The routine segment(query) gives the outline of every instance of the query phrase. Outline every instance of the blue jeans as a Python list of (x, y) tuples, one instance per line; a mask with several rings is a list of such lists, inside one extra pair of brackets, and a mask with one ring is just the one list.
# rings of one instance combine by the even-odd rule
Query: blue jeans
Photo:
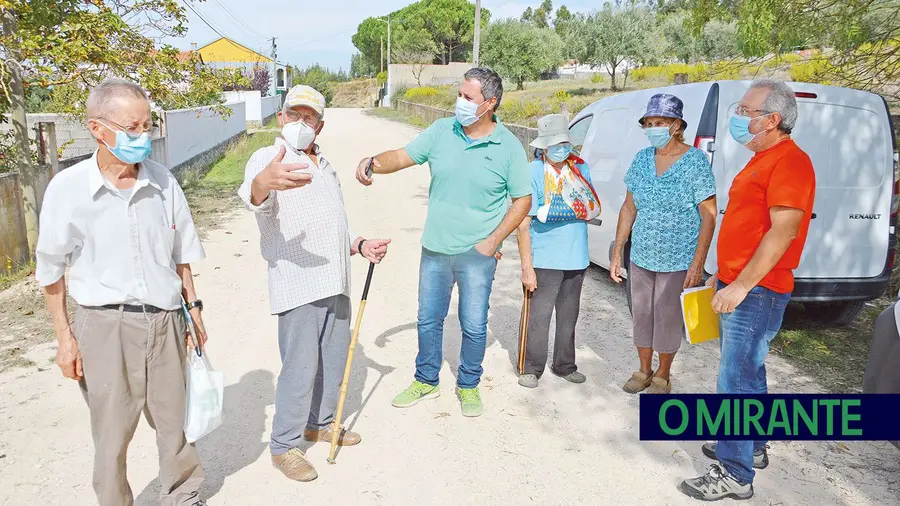
[[(791, 294), (780, 294), (759, 285), (750, 291), (744, 301), (730, 314), (720, 314), (720, 348), (721, 354), (717, 388), (718, 394), (767, 394), (767, 387), (765, 360), (769, 350), (769, 344), (781, 328), (783, 316)], [(752, 483), (755, 473), (753, 466), (753, 453), (766, 445), (767, 441), (718, 441), (716, 457), (731, 475), (743, 483)], [(725, 285), (719, 282), (717, 288), (722, 289)]]
[(494, 258), (482, 255), (473, 249), (461, 254), (448, 255), (432, 252), (423, 248), (420, 266), (419, 281), (418, 338), (419, 351), (416, 360), (415, 379), (428, 385), (437, 385), (442, 361), (443, 331), (444, 321), (448, 313), (453, 285), (457, 283), (459, 291), (459, 305), (458, 309), (462, 338), (457, 384), (461, 388), (475, 388), (479, 383), (483, 371), (482, 362), (485, 354), (489, 301), (497, 262)]

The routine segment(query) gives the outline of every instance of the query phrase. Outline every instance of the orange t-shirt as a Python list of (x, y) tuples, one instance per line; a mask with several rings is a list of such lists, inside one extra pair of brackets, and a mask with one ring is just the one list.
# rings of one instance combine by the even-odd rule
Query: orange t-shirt
[(761, 281), (759, 285), (779, 293), (790, 293), (794, 287), (793, 269), (798, 267), (808, 232), (813, 209), (816, 183), (814, 170), (809, 156), (799, 148), (793, 140), (788, 139), (767, 150), (755, 154), (742, 171), (735, 177), (729, 192), (729, 201), (722, 221), (717, 244), (718, 278), (725, 284), (733, 282), (747, 265), (755, 253), (763, 237), (771, 227), (770, 207), (785, 207), (803, 210), (804, 216), (797, 236), (774, 268)]

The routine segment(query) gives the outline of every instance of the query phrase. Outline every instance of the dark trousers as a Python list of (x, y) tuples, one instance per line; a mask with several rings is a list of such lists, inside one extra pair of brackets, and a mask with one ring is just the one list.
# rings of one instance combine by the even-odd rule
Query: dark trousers
[(541, 377), (547, 361), (550, 323), (554, 308), (556, 312), (556, 327), (553, 364), (550, 369), (554, 374), (565, 376), (577, 370), (575, 363), (575, 328), (580, 308), (580, 300), (585, 270), (569, 271), (546, 269), (535, 269), (537, 281), (537, 289), (529, 295), (526, 291), (520, 324), (520, 334), (518, 368), (518, 374), (532, 374)]

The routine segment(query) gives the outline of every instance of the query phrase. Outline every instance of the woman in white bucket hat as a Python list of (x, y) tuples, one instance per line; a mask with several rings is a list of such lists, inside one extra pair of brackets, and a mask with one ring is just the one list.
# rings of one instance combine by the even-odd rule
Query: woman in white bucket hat
[(551, 372), (573, 383), (582, 383), (586, 380), (575, 364), (575, 329), (580, 307), (580, 298), (585, 271), (589, 264), (587, 240), (587, 223), (600, 214), (600, 203), (591, 183), (589, 167), (574, 153), (565, 117), (554, 113), (538, 120), (538, 137), (530, 145), (542, 151), (541, 157), (531, 162), (532, 208), (519, 227), (517, 234), (523, 272), (522, 277), (525, 296), (520, 327), (517, 371), (520, 375), (519, 385), (535, 389), (547, 363), (550, 320), (555, 308), (557, 326)]

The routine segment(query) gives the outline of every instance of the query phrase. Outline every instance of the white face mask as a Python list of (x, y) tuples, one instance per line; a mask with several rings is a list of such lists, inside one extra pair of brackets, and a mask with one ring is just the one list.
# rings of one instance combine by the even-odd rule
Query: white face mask
[(281, 134), (285, 141), (293, 148), (298, 151), (305, 151), (312, 144), (316, 137), (316, 131), (311, 127), (302, 121), (295, 121), (297, 122), (286, 123), (282, 129)]

